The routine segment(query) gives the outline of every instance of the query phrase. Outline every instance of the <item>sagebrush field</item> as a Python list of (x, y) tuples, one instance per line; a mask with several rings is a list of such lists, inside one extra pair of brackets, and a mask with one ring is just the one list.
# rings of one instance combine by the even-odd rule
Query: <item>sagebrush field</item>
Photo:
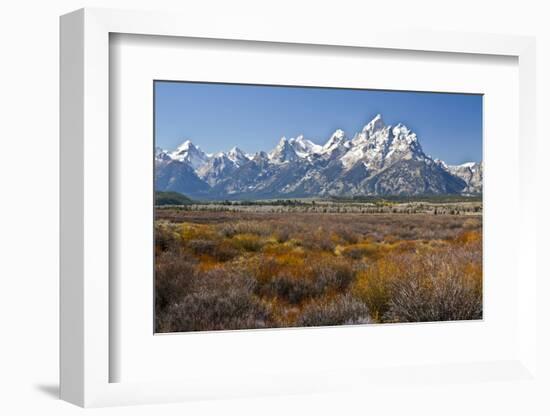
[(482, 319), (482, 220), (480, 203), (404, 204), (323, 204), (312, 202), (307, 204), (253, 205), (193, 205), (185, 207), (157, 207), (155, 225), (155, 280), (156, 332), (170, 332), (383, 323)]

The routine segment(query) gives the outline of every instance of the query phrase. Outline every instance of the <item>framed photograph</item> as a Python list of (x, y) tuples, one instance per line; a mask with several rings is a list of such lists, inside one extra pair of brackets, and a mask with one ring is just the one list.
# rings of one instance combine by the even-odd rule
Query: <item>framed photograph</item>
[(273, 23), (234, 34), (229, 23), (208, 29), (188, 16), (86, 9), (61, 17), (61, 398), (84, 407), (268, 395), (383, 389), (383, 385), (422, 383), (427, 391), (437, 383), (467, 382), (482, 389), (483, 382), (536, 382), (535, 217), (531, 214), (535, 101), (534, 39), (476, 34), (412, 33), (372, 28), (358, 32), (329, 33), (311, 23), (307, 30), (293, 29), (281, 33)]
[[(155, 329), (157, 333), (389, 323), (479, 320), (483, 318), (482, 249), (482, 94), (473, 94), (210, 83), (175, 81), (154, 81), (155, 166)], [(420, 138), (411, 128), (397, 120), (407, 120), (420, 130)], [(358, 125), (358, 131), (349, 135), (337, 123), (347, 123), (347, 131)], [(364, 115), (379, 108), (384, 114)]]

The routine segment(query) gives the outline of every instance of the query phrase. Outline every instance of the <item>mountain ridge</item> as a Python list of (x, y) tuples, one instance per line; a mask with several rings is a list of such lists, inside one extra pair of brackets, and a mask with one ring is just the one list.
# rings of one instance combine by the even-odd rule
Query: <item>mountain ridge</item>
[(424, 153), (419, 139), (413, 131), (403, 124), (386, 125), (381, 115), (377, 115), (349, 140), (343, 130), (337, 129), (322, 146), (301, 135), (289, 138), (283, 136), (272, 151), (260, 151), (250, 156), (236, 146), (226, 152), (207, 154), (189, 140), (185, 141), (172, 152), (157, 148), (155, 154), (155, 186), (158, 191), (173, 191), (185, 193), (195, 198), (214, 199), (250, 199), (296, 197), (342, 197), (388, 195), (441, 195), (448, 194), (465, 195), (482, 193), (483, 171), (483, 162), (469, 162), (459, 165), (449, 165)]

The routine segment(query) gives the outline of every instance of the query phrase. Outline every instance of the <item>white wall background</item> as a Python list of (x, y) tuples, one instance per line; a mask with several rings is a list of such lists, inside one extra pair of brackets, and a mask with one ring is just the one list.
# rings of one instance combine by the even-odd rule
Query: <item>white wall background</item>
[[(54, 0), (7, 0), (0, 7), (0, 141), (0, 177), (3, 197), (0, 206), (0, 311), (2, 333), (0, 343), (0, 413), (10, 415), (39, 413), (62, 415), (80, 413), (81, 409), (57, 400), (58, 366), (58, 32), (58, 16), (81, 7), (105, 7), (172, 10), (195, 14), (207, 24), (213, 12), (231, 18), (236, 15), (280, 21), (281, 30), (290, 25), (302, 25), (305, 20), (315, 19), (326, 25), (328, 31), (334, 31), (344, 25), (369, 25), (373, 22), (400, 21), (406, 27), (432, 28), (442, 30), (537, 35), (538, 63), (538, 121), (540, 166), (548, 161), (543, 154), (550, 154), (546, 119), (550, 113), (550, 24), (546, 1), (467, 0), (448, 2), (434, 0), (324, 1), (250, 1), (90, 0), (86, 1)], [(500, 383), (490, 387), (490, 393), (481, 393), (473, 386), (458, 384), (450, 389), (435, 385), (427, 396), (422, 388), (403, 390), (388, 387), (386, 395), (357, 397), (342, 393), (327, 395), (208, 402), (93, 410), (100, 415), (147, 414), (158, 411), (168, 414), (304, 414), (402, 414), (406, 413), (459, 415), (472, 414), (550, 414), (548, 400), (535, 400), (544, 396), (528, 386), (516, 386)], [(540, 258), (544, 260), (549, 221), (542, 217), (549, 187), (549, 174), (539, 169), (540, 207), (536, 208), (541, 215), (539, 239)], [(539, 302), (540, 316), (548, 319), (550, 302)], [(540, 331), (545, 350), (550, 351), (548, 331)], [(550, 294), (548, 282), (543, 282), (537, 290), (542, 294)], [(548, 371), (548, 359), (543, 352), (539, 358)], [(541, 261), (539, 265), (550, 279), (549, 267)]]

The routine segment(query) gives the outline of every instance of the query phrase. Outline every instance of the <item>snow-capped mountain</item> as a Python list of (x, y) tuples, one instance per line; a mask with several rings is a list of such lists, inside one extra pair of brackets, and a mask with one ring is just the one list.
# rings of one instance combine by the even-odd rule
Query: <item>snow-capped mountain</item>
[(367, 124), (360, 133), (356, 134), (352, 141), (352, 148), (342, 158), (342, 162), (347, 168), (351, 168), (359, 162), (363, 162), (368, 170), (378, 170), (390, 165), (396, 161), (401, 159), (414, 160), (426, 160), (427, 158), (422, 149), (419, 143), (415, 133), (411, 132), (407, 127), (400, 123), (394, 127), (385, 124), (382, 119), (381, 115), (377, 115), (374, 119)]
[(211, 186), (215, 185), (221, 178), (227, 177), (249, 160), (238, 148), (232, 148), (228, 153), (221, 152), (216, 154), (209, 159), (208, 162), (199, 167), (197, 171), (198, 176), (205, 181)]
[(451, 165), (447, 167), (449, 172), (456, 176), (460, 178), (465, 182), (467, 186), (464, 192), (477, 193), (482, 193), (483, 171), (483, 164), (480, 162), (477, 163), (473, 162), (469, 162), (459, 165)]
[[(482, 189), (483, 167), (481, 163), (471, 163), (455, 166), (450, 166), (425, 154), (415, 133), (404, 124), (386, 125), (381, 115), (377, 115), (349, 140), (343, 130), (337, 129), (322, 146), (301, 136), (288, 139), (284, 136), (269, 153), (262, 151), (250, 156), (237, 147), (209, 156), (188, 140), (171, 153), (157, 148), (156, 153), (157, 190), (178, 190), (193, 197), (209, 199), (228, 198), (253, 198), (377, 195), (465, 194), (480, 193)], [(179, 165), (186, 165), (189, 170)]]
[(195, 170), (207, 163), (210, 158), (207, 154), (202, 151), (199, 147), (194, 145), (190, 140), (186, 140), (173, 151), (168, 155), (173, 159), (182, 162), (186, 162)]
[(199, 177), (189, 163), (173, 159), (165, 159), (165, 153), (160, 153), (155, 160), (155, 189), (159, 191), (174, 191), (188, 195), (194, 195), (203, 194), (209, 191), (209, 185)]

